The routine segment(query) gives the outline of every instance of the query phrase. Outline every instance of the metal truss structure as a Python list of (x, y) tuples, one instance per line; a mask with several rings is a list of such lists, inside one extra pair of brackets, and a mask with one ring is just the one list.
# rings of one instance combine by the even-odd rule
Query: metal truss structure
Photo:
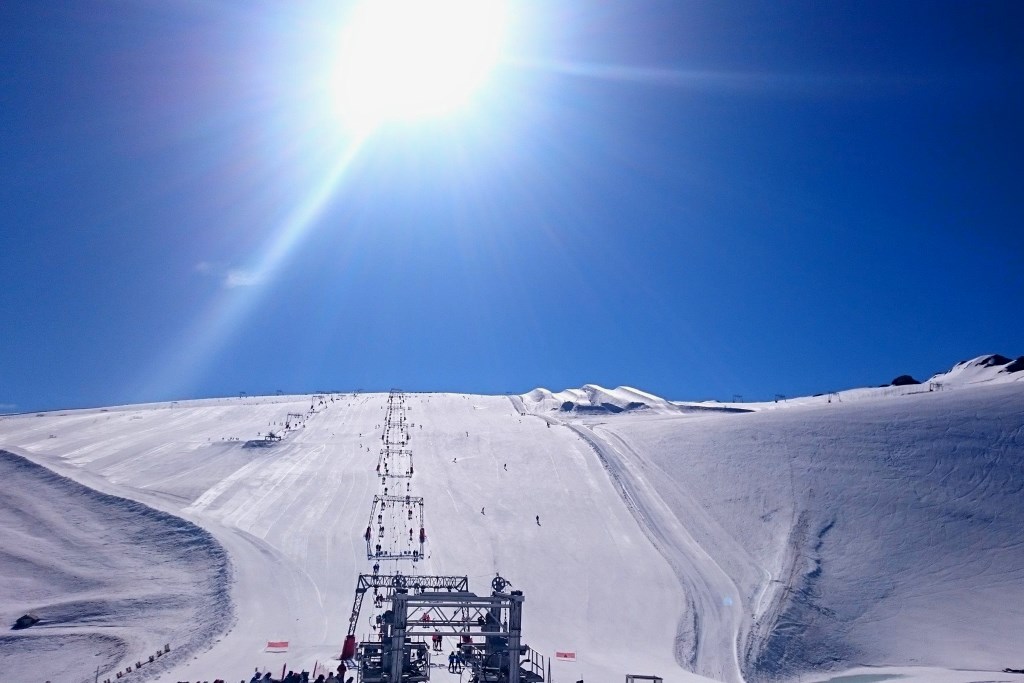
[(349, 624), (348, 635), (355, 634), (362, 603), (366, 593), (372, 589), (376, 595), (381, 591), (384, 597), (389, 600), (396, 589), (405, 589), (420, 593), (427, 591), (468, 592), (468, 576), (416, 575), (406, 575), (398, 573), (388, 575), (376, 574), (360, 574), (357, 580), (356, 592)]
[(380, 455), (377, 466), (377, 472), (381, 477), (402, 478), (411, 478), (413, 474), (413, 462), (412, 451), (409, 449), (385, 447), (380, 450)]
[(489, 596), (478, 596), (467, 591), (409, 593), (409, 589), (395, 586), (390, 608), (381, 619), (380, 640), (360, 643), (359, 683), (415, 683), (429, 680), (429, 662), (425, 638), (436, 636), (460, 638), (460, 653), (472, 671), (472, 679), (478, 683), (540, 683), (544, 680), (543, 658), (535, 655), (521, 641), (522, 607), (524, 600), (521, 590), (504, 593), (496, 590)]
[[(366, 543), (367, 559), (375, 560), (388, 559), (396, 559), (417, 561), (423, 557), (426, 540), (424, 517), (424, 498), (413, 496), (375, 495), (372, 504), (367, 528), (364, 536)], [(387, 526), (381, 522), (385, 512), (389, 512), (389, 519), (394, 521), (396, 511), (402, 523), (402, 529), (409, 528), (410, 532), (409, 542), (405, 542), (393, 536), (385, 548), (382, 530), (379, 536), (373, 534), (373, 528), (387, 531)], [(414, 530), (418, 527), (418, 538)], [(401, 510), (407, 512), (403, 516)]]

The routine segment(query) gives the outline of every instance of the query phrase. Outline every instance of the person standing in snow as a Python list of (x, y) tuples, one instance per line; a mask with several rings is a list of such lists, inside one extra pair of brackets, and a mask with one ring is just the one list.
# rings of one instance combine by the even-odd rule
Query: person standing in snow
[(536, 518), (536, 524), (539, 526), (541, 526), (539, 519), (539, 515), (537, 515)]

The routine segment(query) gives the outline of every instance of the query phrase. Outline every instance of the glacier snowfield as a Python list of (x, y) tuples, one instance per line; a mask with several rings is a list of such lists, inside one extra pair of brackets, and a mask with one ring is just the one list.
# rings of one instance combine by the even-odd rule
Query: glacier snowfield
[[(554, 664), (554, 680), (621, 681), (627, 673), (660, 675), (667, 681), (883, 680), (879, 676), (926, 681), (1014, 680), (1000, 670), (1024, 664), (1024, 372), (1008, 373), (981, 358), (962, 364), (931, 384), (870, 389), (762, 404), (700, 404), (667, 401), (633, 389), (536, 390), (518, 397), (412, 393), (406, 399), (414, 473), (407, 491), (423, 498), (427, 540), (423, 559), (382, 562), (381, 572), (468, 575), (471, 589), (483, 594), (497, 572), (525, 593), (524, 641), (544, 655), (573, 650), (578, 662)], [(225, 398), (0, 417), (0, 618), (9, 628), (22, 613), (38, 614), (38, 625), (0, 634), (0, 680), (63, 682), (102, 680), (168, 644), (172, 650), (123, 680), (248, 680), (255, 668), (308, 670), (337, 656), (348, 625), (356, 576), (370, 570), (363, 533), (382, 480), (376, 472), (387, 393)], [(375, 611), (367, 600), (356, 633), (366, 637)], [(266, 652), (267, 641), (289, 641), (287, 653)], [(270, 430), (283, 438), (257, 446)]]

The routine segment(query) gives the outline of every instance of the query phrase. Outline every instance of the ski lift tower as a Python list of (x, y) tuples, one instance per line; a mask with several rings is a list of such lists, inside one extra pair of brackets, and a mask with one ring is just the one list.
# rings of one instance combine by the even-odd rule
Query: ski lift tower
[[(371, 507), (370, 515), (364, 536), (368, 560), (411, 560), (415, 562), (424, 557), (424, 548), (426, 541), (426, 535), (424, 521), (424, 498), (415, 496), (375, 495)], [(372, 530), (376, 527), (384, 527), (392, 532), (385, 538), (381, 535), (375, 536)], [(407, 528), (411, 532), (407, 540), (401, 532)], [(420, 528), (417, 536), (414, 531), (416, 525)]]
[(493, 593), (489, 596), (479, 596), (468, 591), (422, 592), (413, 595), (406, 587), (394, 587), (390, 608), (381, 619), (380, 640), (360, 643), (359, 683), (414, 683), (428, 681), (430, 676), (429, 657), (424, 639), (429, 636), (455, 637), (461, 639), (459, 649), (473, 672), (473, 679), (479, 683), (543, 683), (544, 660), (522, 643), (522, 608), (524, 597), (521, 591), (503, 592), (508, 583), (498, 575), (492, 582)]

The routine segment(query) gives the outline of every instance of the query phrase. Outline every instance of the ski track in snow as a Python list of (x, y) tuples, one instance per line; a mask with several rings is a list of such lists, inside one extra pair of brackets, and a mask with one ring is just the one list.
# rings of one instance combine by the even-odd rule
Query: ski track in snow
[[(722, 604), (724, 597), (738, 595), (737, 586), (680, 522), (678, 515), (669, 508), (630, 460), (608, 438), (598, 435), (594, 427), (581, 424), (567, 424), (569, 428), (582, 437), (596, 452), (646, 535), (671, 565), (685, 591), (690, 612), (683, 614), (678, 633), (676, 657), (681, 666), (690, 667), (702, 675), (730, 683), (742, 683), (743, 679), (736, 646), (742, 620), (737, 609), (730, 609)], [(686, 624), (696, 614), (700, 615), (699, 627), (690, 627)]]

